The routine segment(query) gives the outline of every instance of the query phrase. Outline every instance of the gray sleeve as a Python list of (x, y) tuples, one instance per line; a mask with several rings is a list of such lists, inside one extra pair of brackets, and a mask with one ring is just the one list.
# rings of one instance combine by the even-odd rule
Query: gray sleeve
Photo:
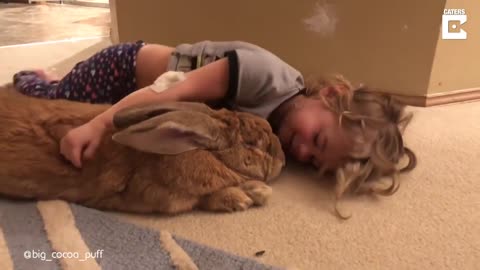
[(230, 82), (227, 97), (231, 99), (234, 107), (240, 110), (254, 113), (267, 119), (271, 112), (283, 102), (297, 93), (304, 88), (304, 82), (301, 73), (286, 63), (276, 56), (264, 50), (249, 50), (237, 49), (226, 54), (229, 59), (230, 71)]

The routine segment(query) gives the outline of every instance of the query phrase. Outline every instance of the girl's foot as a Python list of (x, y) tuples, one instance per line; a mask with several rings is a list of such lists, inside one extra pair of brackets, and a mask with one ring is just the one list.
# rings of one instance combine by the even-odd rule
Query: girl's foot
[(13, 78), (13, 81), (14, 85), (18, 85), (17, 84), (22, 77), (31, 76), (33, 76), (39, 79), (43, 80), (47, 83), (56, 82), (54, 81), (58, 81), (61, 79), (56, 75), (47, 73), (45, 70), (41, 69), (36, 69), (34, 70), (29, 70), (21, 71), (15, 74)]
[(37, 76), (41, 78), (47, 82), (49, 83), (55, 81), (59, 81), (60, 79), (57, 75), (52, 73), (48, 73), (44, 70), (40, 69), (36, 70), (32, 70), (37, 74)]
[(13, 76), (13, 82), (16, 89), (22, 93), (31, 96), (49, 98), (56, 98), (56, 86), (59, 82), (56, 80), (54, 80), (54, 76), (49, 75), (42, 70), (29, 70), (27, 71), (21, 71), (17, 73)]

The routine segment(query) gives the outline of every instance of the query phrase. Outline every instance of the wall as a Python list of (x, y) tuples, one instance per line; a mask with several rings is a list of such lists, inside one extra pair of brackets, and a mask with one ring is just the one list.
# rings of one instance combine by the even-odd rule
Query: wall
[[(447, 53), (452, 47), (460, 48), (458, 43), (439, 40), (441, 17), (446, 1), (442, 0), (419, 1), (415, 0), (392, 1), (376, 0), (334, 0), (323, 2), (318, 9), (317, 1), (312, 0), (294, 1), (254, 0), (232, 1), (215, 0), (205, 1), (188, 0), (182, 1), (165, 1), (143, 0), (129, 1), (111, 0), (116, 2), (116, 14), (118, 25), (118, 37), (120, 41), (130, 41), (140, 39), (169, 45), (206, 39), (215, 40), (243, 40), (255, 43), (272, 51), (303, 72), (306, 76), (324, 73), (341, 72), (355, 83), (366, 83), (392, 93), (411, 96), (423, 96), (432, 91), (442, 91), (438, 87), (439, 78), (449, 72), (444, 68), (452, 59)], [(442, 81), (442, 89), (458, 89), (452, 73), (451, 79)], [(305, 21), (315, 17), (321, 27), (316, 32), (309, 28)], [(477, 39), (472, 38), (468, 44), (479, 44)], [(460, 87), (478, 85), (475, 81)], [(442, 57), (434, 61), (435, 54)]]
[(471, 91), (474, 89), (480, 89), (480, 2), (468, 0), (447, 0), (446, 8), (456, 9), (465, 8), (467, 16), (467, 22), (462, 27), (467, 33), (467, 40), (442, 40), (440, 35), (438, 41), (428, 91), (428, 95), (432, 96), (453, 91)]

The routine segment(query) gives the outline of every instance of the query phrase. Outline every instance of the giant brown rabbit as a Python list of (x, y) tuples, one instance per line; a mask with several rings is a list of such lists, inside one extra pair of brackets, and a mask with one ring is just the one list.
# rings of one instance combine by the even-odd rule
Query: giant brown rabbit
[(244, 210), (254, 205), (264, 205), (273, 191), (267, 184), (278, 176), (285, 164), (285, 157), (278, 139), (265, 120), (250, 114), (223, 109), (215, 110), (201, 103), (175, 102), (132, 107), (118, 112), (114, 118), (114, 130), (105, 135), (93, 159), (84, 161), (81, 169), (76, 168), (62, 157), (59, 150), (59, 141), (69, 130), (86, 122), (106, 109), (110, 105), (98, 105), (62, 100), (49, 100), (25, 96), (17, 92), (11, 84), (0, 87), (0, 196), (25, 199), (44, 200), (58, 199), (98, 209), (142, 213), (155, 212), (173, 214), (198, 209), (213, 211), (231, 211)]

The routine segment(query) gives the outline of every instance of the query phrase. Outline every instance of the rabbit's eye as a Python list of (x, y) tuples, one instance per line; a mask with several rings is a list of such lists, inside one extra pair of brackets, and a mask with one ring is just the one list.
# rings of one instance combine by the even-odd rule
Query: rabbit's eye
[(259, 136), (250, 136), (247, 138), (243, 137), (243, 143), (247, 146), (251, 147), (260, 148), (263, 144), (263, 139), (258, 137)]
[(247, 156), (244, 161), (244, 164), (247, 166), (251, 165), (252, 161), (252, 160), (250, 156)]
[(259, 146), (259, 145), (258, 141), (249, 141), (245, 142), (245, 145), (250, 148), (258, 148)]
[(258, 141), (252, 140), (248, 140), (250, 141), (246, 141), (245, 143), (250, 146), (257, 146), (258, 145)]

